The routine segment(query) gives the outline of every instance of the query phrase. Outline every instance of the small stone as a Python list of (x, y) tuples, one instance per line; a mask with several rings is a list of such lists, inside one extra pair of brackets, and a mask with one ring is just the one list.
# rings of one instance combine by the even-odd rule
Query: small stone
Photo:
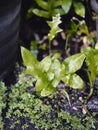
[(82, 112), (84, 115), (87, 113), (85, 109), (83, 107)]

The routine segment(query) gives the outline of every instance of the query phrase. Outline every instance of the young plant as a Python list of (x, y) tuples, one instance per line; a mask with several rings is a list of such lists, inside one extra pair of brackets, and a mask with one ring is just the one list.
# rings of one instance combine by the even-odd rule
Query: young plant
[(52, 56), (50, 55), (46, 57), (41, 61), (39, 62), (30, 51), (22, 47), (21, 52), (22, 52), (22, 56), (24, 64), (26, 67), (25, 74), (30, 74), (36, 78), (36, 91), (42, 96), (47, 96), (51, 94), (56, 91), (56, 88), (60, 82), (61, 81), (65, 82), (68, 85), (73, 88), (78, 89), (83, 89), (84, 85), (82, 80), (75, 72), (80, 69), (84, 61), (85, 57), (86, 56), (82, 53), (77, 54), (66, 59), (61, 63), (56, 55)]
[(98, 74), (98, 59), (97, 61), (98, 57), (98, 50), (97, 46), (98, 44), (96, 44), (95, 48), (93, 48), (89, 47), (84, 49), (83, 52), (85, 54), (86, 60), (85, 60), (87, 67), (88, 67), (86, 71), (87, 71), (88, 76), (90, 85), (90, 92), (87, 99), (89, 99), (91, 96), (93, 92), (93, 89), (96, 78)]
[(21, 52), (22, 52), (22, 56), (24, 64), (26, 67), (25, 75), (26, 74), (30, 74), (36, 78), (36, 91), (42, 96), (47, 96), (55, 92), (56, 90), (56, 88), (60, 82), (61, 80), (69, 86), (75, 89), (83, 89), (84, 85), (83, 81), (80, 77), (80, 76), (76, 74), (76, 70), (77, 71), (82, 67), (84, 60), (88, 68), (86, 70), (89, 78), (90, 88), (90, 92), (87, 98), (89, 99), (93, 92), (93, 88), (96, 77), (98, 74), (98, 63), (97, 58), (98, 60), (98, 52), (97, 45), (93, 48), (89, 47), (83, 50), (83, 52), (76, 54), (67, 58), (61, 63), (58, 58), (60, 57), (54, 56), (56, 55), (52, 56), (50, 55), (46, 57), (41, 61), (39, 62), (30, 51), (22, 47)]
[[(56, 90), (56, 88), (61, 81), (62, 81), (68, 85), (69, 86), (76, 89), (82, 89), (84, 88), (84, 84), (83, 81), (80, 76), (76, 74), (76, 70), (77, 72), (82, 66), (84, 61), (85, 61), (88, 68), (86, 71), (87, 71), (90, 83), (90, 93), (88, 97), (90, 97), (92, 94), (94, 82), (96, 77), (98, 73), (97, 66), (98, 65), (97, 61), (98, 55), (98, 51), (95, 46), (95, 49), (89, 47), (85, 49), (80, 53), (76, 54), (65, 59), (62, 63), (59, 61), (59, 57), (54, 56), (50, 55), (46, 57), (41, 61), (39, 62), (32, 53), (28, 50), (22, 47), (21, 51), (24, 64), (26, 67), (25, 75), (26, 74), (30, 74), (36, 78), (36, 82), (35, 87), (36, 85), (36, 91), (42, 96), (47, 96), (55, 92)], [(61, 30), (58, 26), (61, 22), (60, 19), (60, 14), (57, 14), (56, 17), (53, 17), (53, 21), (49, 22), (48, 23), (51, 28), (51, 29), (48, 35), (49, 40), (50, 44), (51, 42), (58, 32), (62, 31)], [(77, 28), (76, 25), (75, 28)], [(93, 60), (92, 58), (93, 56)]]
[(47, 22), (50, 27), (50, 32), (48, 33), (49, 45), (49, 50), (51, 53), (51, 41), (53, 40), (56, 35), (57, 34), (63, 30), (61, 29), (60, 29), (58, 25), (61, 23), (60, 16), (60, 14), (58, 14), (54, 17), (53, 17), (52, 21), (49, 21)]
[(81, 68), (85, 59), (85, 55), (83, 53), (80, 53), (73, 55), (65, 59), (62, 64), (63, 64), (65, 69), (63, 69), (63, 76), (62, 76), (61, 80), (69, 86), (75, 89), (83, 89), (84, 88), (84, 84), (82, 78), (81, 80), (80, 76), (75, 73), (77, 71)]
[(54, 57), (48, 56), (44, 58), (41, 62), (38, 61), (30, 51), (22, 47), (22, 56), (24, 63), (24, 64), (27, 68), (26, 69), (25, 74), (30, 74), (35, 77), (37, 81), (36, 82), (36, 91), (42, 95), (40, 96), (47, 96), (54, 92), (56, 88), (56, 87), (60, 81), (60, 75), (62, 66), (59, 61), (59, 60)]
[[(23, 60), (24, 64), (26, 67), (25, 74), (30, 74), (36, 78), (36, 91), (42, 96), (47, 96), (55, 92), (56, 90), (56, 88), (60, 82), (61, 81), (65, 82), (68, 85), (73, 88), (78, 89), (83, 89), (84, 85), (82, 80), (79, 76), (75, 74), (76, 71), (80, 69), (84, 61), (85, 57), (85, 55), (83, 53), (77, 54), (66, 59), (65, 59), (63, 63), (60, 62), (59, 59), (58, 55), (53, 55), (51, 54), (43, 59), (43, 60), (39, 62), (32, 53), (28, 50), (22, 47), (21, 50)], [(56, 17), (53, 17), (53, 21), (48, 23), (51, 28), (51, 29), (48, 35), (49, 40), (50, 44), (52, 40), (59, 31), (60, 33), (61, 29), (57, 26), (61, 23), (60, 18), (60, 14), (57, 14)], [(78, 83), (79, 81), (79, 85)]]

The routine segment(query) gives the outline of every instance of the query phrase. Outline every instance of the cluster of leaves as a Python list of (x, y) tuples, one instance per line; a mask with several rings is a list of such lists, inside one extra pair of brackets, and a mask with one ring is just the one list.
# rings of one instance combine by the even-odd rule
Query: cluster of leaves
[[(91, 91), (93, 90), (93, 86), (97, 75), (98, 73), (98, 60), (97, 62), (98, 57), (98, 53), (97, 44), (95, 48), (93, 48), (89, 47), (83, 50), (83, 52), (76, 54), (67, 58), (61, 63), (58, 58), (60, 58), (56, 54), (52, 56), (50, 55), (46, 57), (41, 61), (39, 62), (32, 53), (28, 50), (22, 47), (22, 56), (24, 63), (24, 64), (26, 67), (25, 74), (29, 74), (35, 77), (36, 79), (36, 91), (42, 96), (47, 96), (55, 92), (56, 88), (60, 82), (61, 80), (69, 86), (75, 89), (82, 89), (84, 88), (84, 84), (82, 79), (81, 79), (79, 75), (76, 74), (76, 73), (82, 66), (85, 60), (85, 62), (88, 68), (87, 67), (87, 71), (86, 69), (88, 75), (91, 89)], [(92, 92), (91, 93), (92, 95)]]
[(72, 19), (70, 22), (70, 29), (67, 30), (67, 34), (69, 38), (74, 36), (74, 34), (79, 35), (85, 34), (85, 35), (89, 36), (90, 35), (89, 32), (88, 28), (84, 20), (80, 21), (79, 20), (75, 18), (76, 19)]
[(57, 14), (60, 13), (60, 15), (64, 15), (68, 13), (71, 7), (72, 6), (73, 6), (76, 14), (82, 17), (86, 16), (85, 15), (85, 9), (82, 3), (77, 1), (78, 0), (57, 0), (59, 1), (55, 0), (46, 0), (48, 1), (42, 0), (35, 0), (36, 4), (37, 4), (36, 6), (32, 6), (28, 11), (28, 16), (31, 16), (32, 14), (32, 13), (36, 15), (41, 17), (50, 19)]
[(25, 66), (27, 67), (24, 73), (27, 74), (29, 74), (35, 77), (36, 79), (36, 91), (42, 96), (47, 96), (55, 92), (56, 88), (60, 82), (61, 81), (65, 82), (68, 85), (73, 88), (78, 89), (83, 89), (84, 85), (82, 80), (75, 72), (80, 69), (82, 65), (85, 58), (85, 55), (82, 53), (77, 54), (68, 58), (67, 58), (61, 63), (58, 58), (60, 58), (56, 54), (52, 56), (50, 55), (46, 57), (41, 61), (39, 62), (30, 51), (22, 47), (22, 55)]
[(6, 93), (6, 88), (3, 82), (0, 82), (0, 130), (5, 130), (3, 129), (4, 125), (2, 117), (2, 111), (6, 106), (6, 95), (5, 91)]
[(86, 57), (86, 64), (88, 68), (87, 67), (86, 71), (88, 75), (90, 86), (90, 95), (89, 93), (88, 98), (92, 95), (93, 91), (94, 84), (97, 76), (98, 74), (98, 59), (97, 61), (98, 57), (98, 44), (96, 44), (95, 48), (87, 47), (89, 48), (84, 49), (84, 53)]
[[(80, 69), (82, 65), (85, 58), (85, 55), (81, 53), (73, 56), (64, 60), (62, 64), (59, 60), (58, 54), (53, 55), (50, 55), (45, 58), (40, 62), (35, 57), (31, 52), (26, 49), (22, 47), (22, 56), (24, 63), (27, 68), (25, 72), (25, 74), (30, 74), (36, 78), (36, 91), (42, 96), (47, 96), (55, 92), (57, 86), (60, 82), (61, 81), (65, 82), (68, 85), (73, 88), (77, 88), (82, 89), (84, 85), (82, 80), (79, 76), (75, 74), (76, 71)], [(47, 23), (50, 25), (51, 29), (49, 34), (48, 35), (50, 43), (52, 40), (59, 31), (60, 33), (61, 29), (57, 26), (59, 25), (61, 21), (60, 20), (60, 15), (58, 14), (57, 13), (56, 17), (53, 17), (53, 21)], [(80, 82), (80, 84), (77, 83)]]
[[(36, 79), (36, 85), (35, 83), (37, 93), (41, 95), (42, 96), (47, 96), (55, 92), (56, 90), (56, 88), (61, 81), (62, 81), (72, 88), (77, 89), (83, 89), (84, 87), (84, 83), (80, 76), (75, 73), (82, 67), (82, 66), (84, 62), (85, 62), (87, 66), (87, 70), (84, 70), (87, 72), (90, 84), (90, 92), (89, 96), (91, 96), (93, 91), (93, 87), (96, 77), (98, 73), (98, 66), (97, 68), (98, 62), (97, 63), (98, 54), (98, 50), (97, 43), (95, 47), (95, 48), (88, 47), (86, 48), (81, 52), (77, 54), (74, 54), (74, 55), (67, 58), (61, 63), (59, 60), (60, 57), (56, 54), (53, 55), (51, 54), (43, 59), (43, 60), (39, 62), (32, 53), (28, 50), (22, 47), (21, 51), (24, 64), (26, 67), (26, 69), (25, 74), (29, 74), (35, 77)], [(51, 29), (48, 35), (49, 41), (51, 42), (58, 32), (59, 32), (62, 30), (57, 26), (61, 23), (60, 18), (60, 14), (57, 14), (50, 23), (49, 21), (48, 23)], [(74, 23), (74, 28), (78, 29), (77, 28), (77, 27)], [(88, 35), (88, 30), (87, 33)]]
[[(49, 27), (53, 29), (51, 29), (51, 30), (49, 34), (48, 35), (49, 40), (50, 42), (52, 38), (53, 36), (54, 38), (53, 33), (55, 30), (58, 34), (58, 32), (62, 31), (59, 27), (57, 28), (56, 26), (57, 20), (55, 24), (55, 20), (56, 20), (54, 16), (59, 15), (57, 16), (66, 15), (68, 13), (71, 8), (73, 8), (75, 13), (80, 16), (83, 17), (85, 16), (85, 8), (82, 2), (83, 1), (71, 0), (57, 0), (59, 1), (53, 0), (55, 1), (50, 0), (44, 1), (46, 0), (36, 0), (34, 5), (28, 10), (28, 15), (30, 15), (30, 17), (33, 13), (34, 14), (41, 17), (49, 19), (54, 19), (54, 21), (50, 22), (48, 22)], [(71, 29), (67, 31), (68, 38), (70, 37), (69, 35), (73, 36), (72, 35), (74, 31), (77, 35), (77, 31), (80, 35), (80, 33), (84, 33), (84, 34), (88, 35), (88, 32), (86, 24), (83, 24), (81, 25), (82, 22), (78, 24), (78, 25), (73, 22), (71, 22), (71, 27), (72, 27)], [(38, 54), (38, 50), (35, 48), (34, 50), (34, 46), (38, 44), (39, 43), (33, 42), (32, 41), (33, 45), (33, 54), (35, 51), (35, 53), (37, 52)], [(52, 28), (53, 27), (53, 25), (54, 23), (56, 28)], [(50, 50), (51, 46), (49, 42), (49, 48)], [(60, 19), (58, 19), (58, 22), (61, 23)], [(45, 49), (44, 46), (40, 46), (40, 47)], [(65, 49), (67, 49), (66, 46)], [(66, 50), (65, 50), (66, 52), (68, 51)], [(66, 45), (67, 47), (67, 44)]]
[[(75, 37), (79, 36), (81, 40), (82, 38), (84, 45), (85, 47), (86, 45), (86, 47), (90, 45), (90, 46), (94, 47), (95, 43), (95, 40), (96, 34), (97, 33), (93, 32), (90, 33), (87, 24), (86, 26), (86, 21), (84, 20), (80, 20), (76, 18), (72, 18), (70, 22), (70, 27), (71, 28), (67, 29), (66, 34), (66, 39), (69, 39), (67, 40), (65, 41), (67, 41), (66, 44), (69, 44), (67, 42), (69, 41), (68, 40), (72, 39), (74, 37)], [(83, 39), (88, 38), (85, 40)]]

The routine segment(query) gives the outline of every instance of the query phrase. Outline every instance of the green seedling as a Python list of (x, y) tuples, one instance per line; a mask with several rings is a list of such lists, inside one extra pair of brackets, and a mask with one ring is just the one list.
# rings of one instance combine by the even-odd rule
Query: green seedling
[(63, 64), (65, 68), (65, 72), (63, 69), (63, 72), (64, 76), (62, 76), (62, 81), (64, 82), (71, 87), (75, 89), (83, 89), (84, 85), (83, 80), (80, 78), (81, 77), (74, 72), (78, 71), (80, 69), (84, 61), (85, 57), (86, 56), (82, 53), (77, 53), (79, 54), (76, 54), (67, 58), (63, 61)]
[(55, 37), (58, 33), (62, 31), (63, 30), (59, 28), (59, 24), (61, 23), (60, 16), (60, 14), (58, 14), (54, 17), (53, 17), (52, 21), (47, 21), (48, 24), (50, 28), (50, 32), (48, 33), (49, 45), (49, 50), (51, 53), (51, 42)]
[(80, 76), (75, 73), (82, 67), (84, 60), (88, 68), (86, 70), (89, 78), (90, 88), (90, 93), (88, 97), (88, 98), (92, 95), (93, 91), (93, 89), (94, 83), (98, 74), (98, 53), (97, 44), (95, 48), (93, 48), (89, 47), (83, 50), (83, 52), (73, 55), (67, 58), (61, 63), (58, 59), (58, 57), (49, 55), (50, 56), (45, 57), (41, 62), (38, 61), (30, 51), (22, 47), (22, 56), (24, 64), (27, 68), (26, 69), (25, 74), (30, 74), (36, 78), (36, 89), (41, 95), (42, 96), (47, 96), (55, 92), (56, 88), (60, 82), (61, 80), (69, 86), (75, 89), (83, 89), (84, 85), (83, 81)]
[[(59, 60), (60, 56), (59, 58), (57, 54), (51, 55), (53, 54), (51, 54), (43, 59), (43, 60), (39, 62), (35, 56), (28, 50), (22, 47), (21, 50), (23, 60), (24, 64), (26, 67), (25, 74), (30, 74), (34, 77), (36, 78), (36, 82), (35, 87), (36, 85), (36, 91), (42, 96), (48, 96), (56, 91), (56, 88), (61, 81), (65, 82), (68, 85), (73, 88), (78, 89), (83, 89), (84, 85), (83, 81), (75, 72), (80, 69), (84, 61), (85, 57), (86, 56), (82, 53), (77, 54), (66, 59), (61, 63)], [(60, 14), (58, 14), (53, 18), (52, 22), (48, 22), (48, 23), (51, 28), (51, 29), (48, 35), (49, 42), (51, 43), (51, 42), (58, 32), (59, 32), (62, 30), (57, 26), (61, 23), (60, 18)]]
[(58, 59), (58, 57), (49, 55), (50, 56), (45, 57), (42, 61), (39, 62), (30, 51), (22, 47), (21, 49), (23, 61), (25, 66), (26, 66), (25, 74), (30, 74), (36, 78), (36, 91), (42, 96), (48, 96), (56, 91), (56, 88), (60, 82), (61, 81), (65, 82), (66, 84), (75, 89), (83, 89), (84, 85), (82, 80), (75, 72), (80, 69), (82, 65), (85, 58), (85, 55), (81, 53), (79, 54), (77, 54), (64, 60), (64, 61), (62, 64)]
[(83, 50), (84, 55), (85, 53), (86, 59), (85, 61), (87, 66), (88, 67), (86, 71), (87, 71), (88, 76), (90, 85), (90, 92), (88, 96), (88, 100), (90, 98), (93, 93), (93, 89), (96, 78), (98, 74), (98, 54), (97, 43), (95, 47), (96, 48), (93, 48), (89, 47)]

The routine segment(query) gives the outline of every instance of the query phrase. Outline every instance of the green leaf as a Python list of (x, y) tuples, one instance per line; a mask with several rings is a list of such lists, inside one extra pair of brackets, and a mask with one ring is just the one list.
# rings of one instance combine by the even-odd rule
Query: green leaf
[(50, 82), (47, 80), (43, 80), (43, 78), (39, 79), (41, 78), (39, 78), (36, 83), (36, 89), (37, 93), (38, 93), (43, 97), (48, 96), (52, 94), (53, 94), (54, 91), (55, 93), (55, 89), (51, 83), (52, 82)]
[(31, 11), (36, 15), (40, 17), (49, 18), (50, 17), (49, 12), (43, 10), (37, 9), (36, 8)]
[(98, 50), (96, 49), (94, 49), (90, 47), (87, 48), (83, 50), (85, 51), (83, 51), (86, 56), (86, 63), (88, 67), (88, 72), (90, 72), (90, 77), (92, 81), (96, 81), (95, 80), (98, 73)]
[(63, 63), (65, 65), (65, 69), (66, 73), (65, 71), (66, 74), (71, 74), (75, 72), (80, 69), (84, 61), (85, 57), (86, 56), (82, 53), (77, 53), (79, 54), (76, 54), (65, 59)]
[(26, 74), (30, 74), (34, 76), (34, 74), (35, 76), (37, 72), (36, 71), (36, 65), (39, 63), (33, 54), (28, 50), (23, 47), (21, 47), (21, 52), (24, 64), (26, 67), (25, 75)]
[(50, 71), (54, 72), (56, 78), (60, 78), (61, 68), (61, 64), (58, 59), (54, 59), (52, 62), (51, 66)]
[(79, 24), (77, 24), (73, 21), (71, 21), (71, 26), (72, 32), (77, 32), (77, 30), (79, 26)]
[[(58, 59), (54, 59), (54, 56), (52, 62), (50, 69), (48, 73), (48, 78), (50, 79), (52, 77), (51, 81), (52, 79), (52, 85), (55, 89), (59, 83), (61, 79), (62, 66), (59, 60)], [(51, 76), (51, 72), (52, 74), (54, 76)]]
[(74, 9), (77, 15), (81, 16), (82, 17), (86, 16), (85, 15), (85, 9), (82, 3), (80, 2), (73, 2)]
[(49, 87), (45, 88), (41, 91), (41, 96), (43, 97), (48, 96), (54, 93), (55, 91), (55, 90), (52, 86), (52, 89), (49, 85)]
[(51, 58), (52, 57), (48, 56), (46, 57), (41, 61), (39, 65), (41, 69), (45, 72), (47, 72), (49, 70), (51, 63)]
[(81, 21), (79, 25), (80, 25), (79, 28), (78, 33), (79, 35), (84, 34), (89, 35), (89, 31), (85, 21), (83, 21), (85, 20)]
[(38, 5), (40, 7), (43, 9), (48, 10), (48, 6), (49, 8), (48, 3), (49, 2), (47, 2), (43, 0), (35, 0), (35, 1)]
[(72, 4), (72, 0), (63, 0), (62, 3), (62, 8), (64, 11), (66, 15), (70, 9)]
[(54, 37), (55, 37), (57, 33), (62, 31), (63, 30), (58, 27), (58, 26), (61, 22), (60, 18), (60, 14), (58, 14), (54, 17), (53, 18), (51, 22), (49, 21), (47, 22), (51, 29), (48, 35), (49, 41), (52, 41)]
[(94, 56), (95, 65), (96, 71), (96, 77), (98, 74), (98, 52), (97, 55)]
[(37, 82), (36, 83), (36, 91), (40, 93), (42, 90), (48, 86), (48, 82), (46, 82), (43, 80), (41, 79), (43, 78), (38, 78)]
[[(38, 62), (38, 61), (30, 51), (22, 47), (21, 49), (23, 61), (25, 66), (26, 66), (25, 74), (30, 74), (34, 76), (35, 78), (36, 76), (36, 83), (35, 85), (37, 93), (41, 94), (41, 96), (47, 96), (51, 94), (52, 94), (52, 93), (55, 89), (55, 88), (58, 84), (60, 80), (58, 80), (56, 76), (57, 74), (60, 78), (59, 70), (60, 71), (58, 67), (60, 67), (60, 64), (58, 60), (54, 58), (53, 60), (50, 56), (45, 57), (41, 62)], [(55, 77), (55, 81), (54, 79)]]
[(50, 71), (48, 71), (47, 76), (49, 80), (50, 81), (54, 79), (54, 73)]
[(48, 72), (47, 71), (47, 76), (49, 80), (50, 82), (51, 80), (52, 85), (54, 88), (57, 87), (58, 83), (59, 83), (61, 78), (61, 74), (62, 68), (61, 69), (62, 66), (58, 59), (55, 59), (55, 57), (51, 57), (54, 59), (52, 59), (52, 63)]
[(60, 79), (54, 78), (52, 82), (53, 87), (56, 88), (58, 85), (60, 81)]
[(21, 52), (24, 63), (26, 66), (32, 65), (37, 63), (38, 62), (36, 58), (30, 51), (23, 47), (21, 47)]
[(74, 89), (83, 89), (84, 87), (84, 83), (82, 79), (80, 78), (81, 77), (76, 74), (71, 74), (73, 75), (70, 74), (68, 75), (64, 75), (66, 76), (62, 78), (63, 83), (64, 82), (69, 86)]

